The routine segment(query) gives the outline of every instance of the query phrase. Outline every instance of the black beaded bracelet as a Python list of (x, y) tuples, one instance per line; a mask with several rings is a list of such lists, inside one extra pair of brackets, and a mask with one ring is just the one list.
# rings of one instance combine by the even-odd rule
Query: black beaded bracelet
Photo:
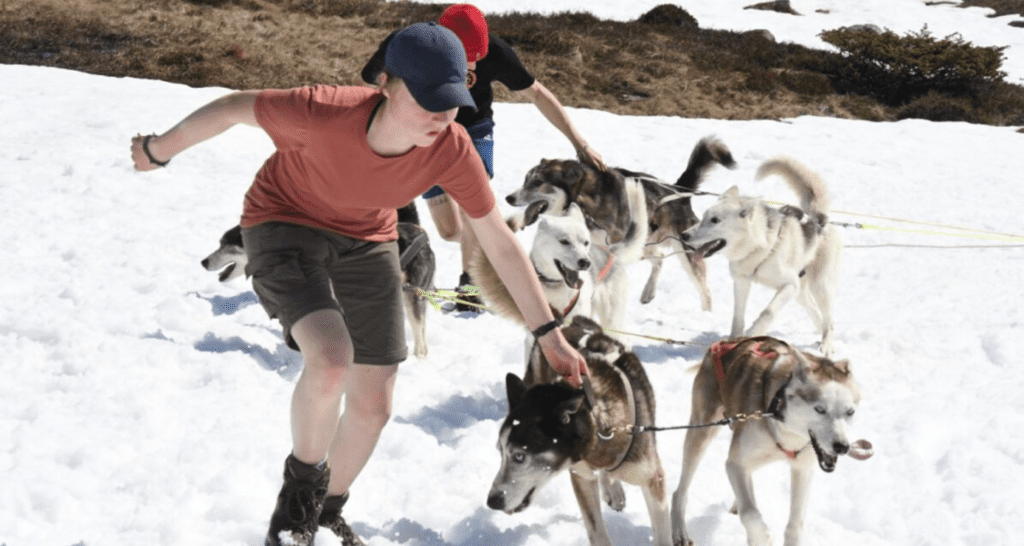
[(161, 167), (165, 167), (170, 161), (170, 159), (162, 162), (156, 159), (151, 153), (149, 149), (149, 140), (156, 135), (148, 135), (143, 138), (142, 148), (148, 159), (152, 163)]
[(559, 327), (563, 322), (559, 320), (553, 320), (540, 326), (536, 329), (532, 331), (533, 336), (538, 339), (543, 336), (555, 329)]

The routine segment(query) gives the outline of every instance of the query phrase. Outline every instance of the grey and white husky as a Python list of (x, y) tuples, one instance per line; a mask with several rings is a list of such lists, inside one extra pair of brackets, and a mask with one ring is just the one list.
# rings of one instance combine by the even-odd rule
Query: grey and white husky
[[(780, 309), (794, 298), (804, 306), (821, 335), (820, 349), (827, 357), (833, 353), (833, 302), (838, 276), (842, 244), (835, 227), (828, 223), (830, 199), (825, 183), (814, 173), (793, 159), (782, 157), (767, 161), (760, 166), (756, 174), (759, 180), (771, 175), (781, 176), (800, 198), (800, 207), (787, 206), (773, 208), (757, 197), (742, 196), (735, 185), (727, 191), (704, 214), (700, 223), (685, 231), (681, 236), (691, 251), (706, 258), (719, 252), (728, 258), (730, 273), (734, 282), (734, 309), (730, 337), (764, 335)], [(751, 286), (755, 282), (776, 290), (775, 295), (749, 328), (744, 331), (746, 306)]]
[[(851, 443), (848, 438), (847, 425), (859, 403), (860, 393), (847, 361), (834, 361), (799, 351), (779, 339), (758, 337), (716, 343), (708, 350), (695, 377), (692, 394), (691, 426), (712, 423), (726, 416), (770, 412), (773, 416), (736, 422), (725, 468), (735, 495), (734, 513), (739, 513), (750, 546), (767, 546), (771, 544), (768, 529), (756, 505), (751, 474), (770, 462), (787, 461), (791, 469), (791, 509), (784, 542), (786, 546), (800, 545), (810, 485), (816, 463), (824, 472), (833, 472), (840, 455), (848, 454), (859, 459), (869, 458), (868, 443)], [(720, 427), (689, 428), (684, 441), (681, 478), (672, 503), (673, 542), (677, 546), (689, 546), (693, 544), (686, 527), (687, 493), (700, 459)]]

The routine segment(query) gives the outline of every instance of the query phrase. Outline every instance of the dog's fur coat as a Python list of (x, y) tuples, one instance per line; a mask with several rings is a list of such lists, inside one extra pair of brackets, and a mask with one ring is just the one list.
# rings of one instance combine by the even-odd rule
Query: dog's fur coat
[(529, 255), (540, 280), (549, 304), (566, 317), (581, 315), (594, 319), (606, 329), (622, 329), (624, 322), (629, 284), (627, 265), (639, 260), (648, 238), (648, 219), (643, 188), (637, 181), (628, 178), (625, 182), (630, 224), (622, 241), (607, 247), (599, 244), (593, 244), (584, 216), (579, 206), (573, 202), (563, 216), (541, 214), (548, 204), (542, 200), (529, 204), (521, 221), (514, 217), (508, 222), (513, 231), (540, 219)]
[[(426, 357), (428, 348), (425, 329), (427, 300), (416, 293), (417, 289), (429, 292), (434, 290), (433, 280), (436, 267), (435, 256), (429, 244), (426, 232), (420, 227), (418, 213), (413, 202), (398, 210), (398, 222), (397, 226), (399, 253), (402, 264), (404, 309), (413, 333), (413, 353), (418, 358)], [(240, 226), (236, 226), (223, 233), (217, 249), (201, 261), (201, 265), (208, 271), (220, 271), (219, 280), (224, 282), (243, 275), (248, 260), (243, 245)]]
[[(759, 198), (742, 196), (735, 185), (727, 191), (705, 213), (700, 223), (683, 233), (683, 239), (693, 252), (706, 258), (720, 251), (729, 261), (730, 273), (733, 279), (735, 300), (730, 337), (764, 335), (780, 309), (794, 298), (804, 306), (821, 335), (820, 349), (827, 357), (833, 353), (833, 320), (832, 307), (838, 276), (842, 245), (836, 228), (828, 223), (830, 200), (825, 183), (815, 174), (793, 159), (783, 157), (767, 161), (759, 167), (755, 178), (762, 179), (771, 175), (780, 175), (800, 198), (800, 208), (789, 206), (772, 208)], [(751, 286), (754, 281), (777, 291), (769, 304), (744, 333), (746, 306)]]
[(684, 270), (697, 288), (703, 309), (710, 310), (712, 305), (710, 292), (706, 284), (706, 267), (701, 256), (685, 252), (679, 237), (682, 232), (697, 223), (698, 219), (692, 208), (690, 199), (709, 170), (717, 163), (732, 168), (735, 163), (728, 148), (718, 139), (707, 137), (700, 140), (691, 153), (687, 166), (673, 186), (651, 175), (614, 167), (604, 173), (586, 163), (573, 160), (543, 160), (529, 171), (521, 187), (505, 198), (513, 206), (525, 206), (540, 200), (547, 201), (550, 214), (564, 214), (573, 202), (579, 206), (587, 219), (594, 244), (617, 244), (626, 237), (632, 217), (628, 211), (624, 180), (635, 179), (643, 183), (650, 227), (648, 241), (643, 258), (651, 261), (652, 269), (641, 298), (643, 304), (653, 300), (664, 257), (676, 253)]
[[(503, 462), (488, 496), (488, 507), (512, 513), (525, 509), (539, 489), (555, 475), (568, 468), (591, 545), (612, 546), (601, 512), (599, 482), (604, 488), (605, 500), (619, 510), (624, 501), (619, 481), (637, 485), (643, 490), (657, 546), (669, 546), (671, 533), (663, 469), (657, 452), (654, 433), (631, 434), (631, 426), (639, 425), (653, 426), (655, 414), (653, 389), (637, 356), (627, 351), (621, 343), (605, 334), (597, 322), (578, 315), (561, 332), (586, 360), (594, 398), (589, 405), (583, 390), (571, 388), (558, 377), (535, 342), (529, 352), (526, 374), (523, 381), (511, 374), (506, 378), (510, 413), (501, 428), (498, 440)], [(481, 248), (470, 248), (470, 273), (481, 290), (483, 298), (495, 312), (525, 327), (526, 321)]]
[[(775, 416), (735, 422), (726, 468), (736, 499), (734, 508), (745, 527), (749, 546), (767, 546), (771, 543), (767, 528), (755, 502), (751, 474), (765, 464), (785, 460), (789, 462), (792, 476), (790, 518), (785, 533), (785, 546), (796, 546), (800, 544), (809, 488), (816, 462), (825, 473), (834, 471), (838, 457), (851, 451), (846, 427), (861, 398), (847, 361), (835, 362), (797, 350), (780, 340), (768, 336), (715, 343), (706, 354), (694, 379), (690, 425), (711, 423), (725, 416), (771, 411)], [(673, 541), (676, 546), (689, 546), (693, 543), (685, 527), (687, 493), (700, 459), (720, 427), (688, 429), (684, 443), (682, 475), (672, 503)]]

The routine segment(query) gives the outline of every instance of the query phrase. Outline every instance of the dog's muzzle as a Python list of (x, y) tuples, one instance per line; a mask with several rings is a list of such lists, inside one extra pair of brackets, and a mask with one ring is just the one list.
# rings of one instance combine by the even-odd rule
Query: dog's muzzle
[(834, 452), (830, 453), (826, 452), (822, 449), (813, 433), (809, 433), (812, 446), (817, 457), (820, 468), (829, 474), (835, 470), (837, 461), (839, 455), (843, 455), (850, 451), (850, 444), (839, 442), (834, 442), (832, 446)]
[(535, 488), (532, 488), (525, 496), (522, 502), (517, 506), (511, 509), (506, 506), (506, 500), (504, 491), (500, 490), (492, 491), (489, 495), (487, 501), (487, 506), (492, 509), (502, 511), (509, 514), (517, 513), (527, 508), (531, 501)]

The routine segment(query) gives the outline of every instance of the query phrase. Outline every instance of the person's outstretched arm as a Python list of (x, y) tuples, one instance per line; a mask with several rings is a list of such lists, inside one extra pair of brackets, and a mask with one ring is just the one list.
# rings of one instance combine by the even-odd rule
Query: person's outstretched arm
[(178, 154), (194, 145), (218, 135), (237, 124), (244, 124), (259, 127), (254, 111), (255, 100), (258, 90), (234, 92), (219, 98), (199, 108), (162, 135), (150, 135), (146, 144), (149, 154), (142, 147), (147, 136), (138, 135), (132, 138), (131, 153), (135, 169), (139, 171), (147, 171), (159, 168), (160, 164), (152, 162), (149, 156), (161, 163), (165, 163)]
[(580, 160), (585, 161), (601, 170), (608, 170), (600, 155), (588, 145), (573, 125), (562, 105), (555, 95), (538, 81), (534, 81), (533, 85), (518, 92), (525, 95), (532, 102), (551, 124), (564, 134), (574, 147)]

